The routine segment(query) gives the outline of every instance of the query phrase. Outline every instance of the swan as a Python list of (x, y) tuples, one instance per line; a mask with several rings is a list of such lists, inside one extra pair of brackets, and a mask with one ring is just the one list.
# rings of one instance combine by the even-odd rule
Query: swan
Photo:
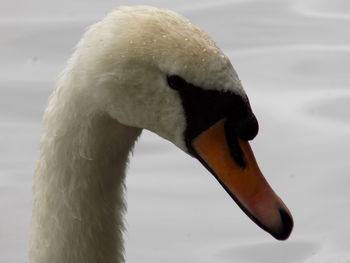
[(33, 188), (33, 203), (29, 257), (31, 263), (124, 262), (123, 251), (123, 214), (125, 210), (124, 191), (125, 170), (135, 142), (143, 129), (147, 129), (159, 135), (202, 163), (246, 214), (260, 227), (279, 240), (287, 239), (293, 226), (291, 213), (265, 180), (258, 167), (248, 141), (253, 139), (258, 131), (258, 123), (252, 111), (248, 98), (230, 61), (210, 37), (184, 17), (170, 10), (144, 6), (118, 7), (108, 14), (104, 19), (88, 28), (58, 80), (44, 113), (42, 137), (39, 148), (40, 153), (35, 172)]

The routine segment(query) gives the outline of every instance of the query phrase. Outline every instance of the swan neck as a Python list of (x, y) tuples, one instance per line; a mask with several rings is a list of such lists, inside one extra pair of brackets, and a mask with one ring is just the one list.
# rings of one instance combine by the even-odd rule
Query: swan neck
[[(125, 170), (129, 154), (141, 130), (122, 125), (105, 114), (80, 111), (76, 108), (68, 108), (69, 113), (60, 111), (58, 99), (44, 117), (44, 133), (40, 147), (40, 158), (35, 171), (31, 244), (30, 255), (31, 263), (47, 263), (100, 262), (109, 263), (124, 262), (123, 255), (123, 214), (125, 205), (123, 197)], [(63, 109), (67, 110), (67, 104)]]

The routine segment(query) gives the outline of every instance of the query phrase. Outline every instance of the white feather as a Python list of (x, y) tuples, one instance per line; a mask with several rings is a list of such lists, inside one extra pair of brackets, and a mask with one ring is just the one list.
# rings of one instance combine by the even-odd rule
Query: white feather
[(113, 11), (104, 19), (88, 29), (57, 83), (57, 87), (51, 96), (45, 113), (43, 125), (43, 134), (40, 146), (41, 155), (36, 168), (33, 191), (34, 197), (30, 259), (32, 263), (70, 263), (123, 262), (123, 243), (122, 239), (124, 202), (123, 197), (125, 170), (129, 154), (142, 128), (151, 130), (186, 151), (183, 135), (185, 127), (185, 118), (178, 93), (167, 86), (166, 74), (177, 74), (194, 84), (207, 89), (229, 90), (244, 95), (239, 79), (228, 59), (205, 33), (182, 16), (169, 10), (142, 6), (138, 7), (122, 7)]

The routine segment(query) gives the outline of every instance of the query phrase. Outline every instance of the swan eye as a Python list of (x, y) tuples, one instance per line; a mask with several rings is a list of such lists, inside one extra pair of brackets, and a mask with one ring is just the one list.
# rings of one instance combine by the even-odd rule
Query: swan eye
[(187, 84), (187, 82), (182, 78), (176, 75), (168, 75), (167, 78), (167, 82), (170, 88), (177, 90), (181, 90), (185, 88)]

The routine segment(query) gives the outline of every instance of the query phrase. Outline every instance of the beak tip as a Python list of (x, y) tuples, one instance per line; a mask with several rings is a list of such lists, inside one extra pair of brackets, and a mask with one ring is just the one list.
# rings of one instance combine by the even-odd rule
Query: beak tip
[(273, 237), (277, 239), (282, 241), (288, 239), (292, 231), (294, 224), (293, 219), (290, 213), (284, 209), (280, 207), (279, 211), (281, 219), (282, 223), (281, 221), (282, 226), (279, 231), (274, 232), (276, 233), (271, 233)]

